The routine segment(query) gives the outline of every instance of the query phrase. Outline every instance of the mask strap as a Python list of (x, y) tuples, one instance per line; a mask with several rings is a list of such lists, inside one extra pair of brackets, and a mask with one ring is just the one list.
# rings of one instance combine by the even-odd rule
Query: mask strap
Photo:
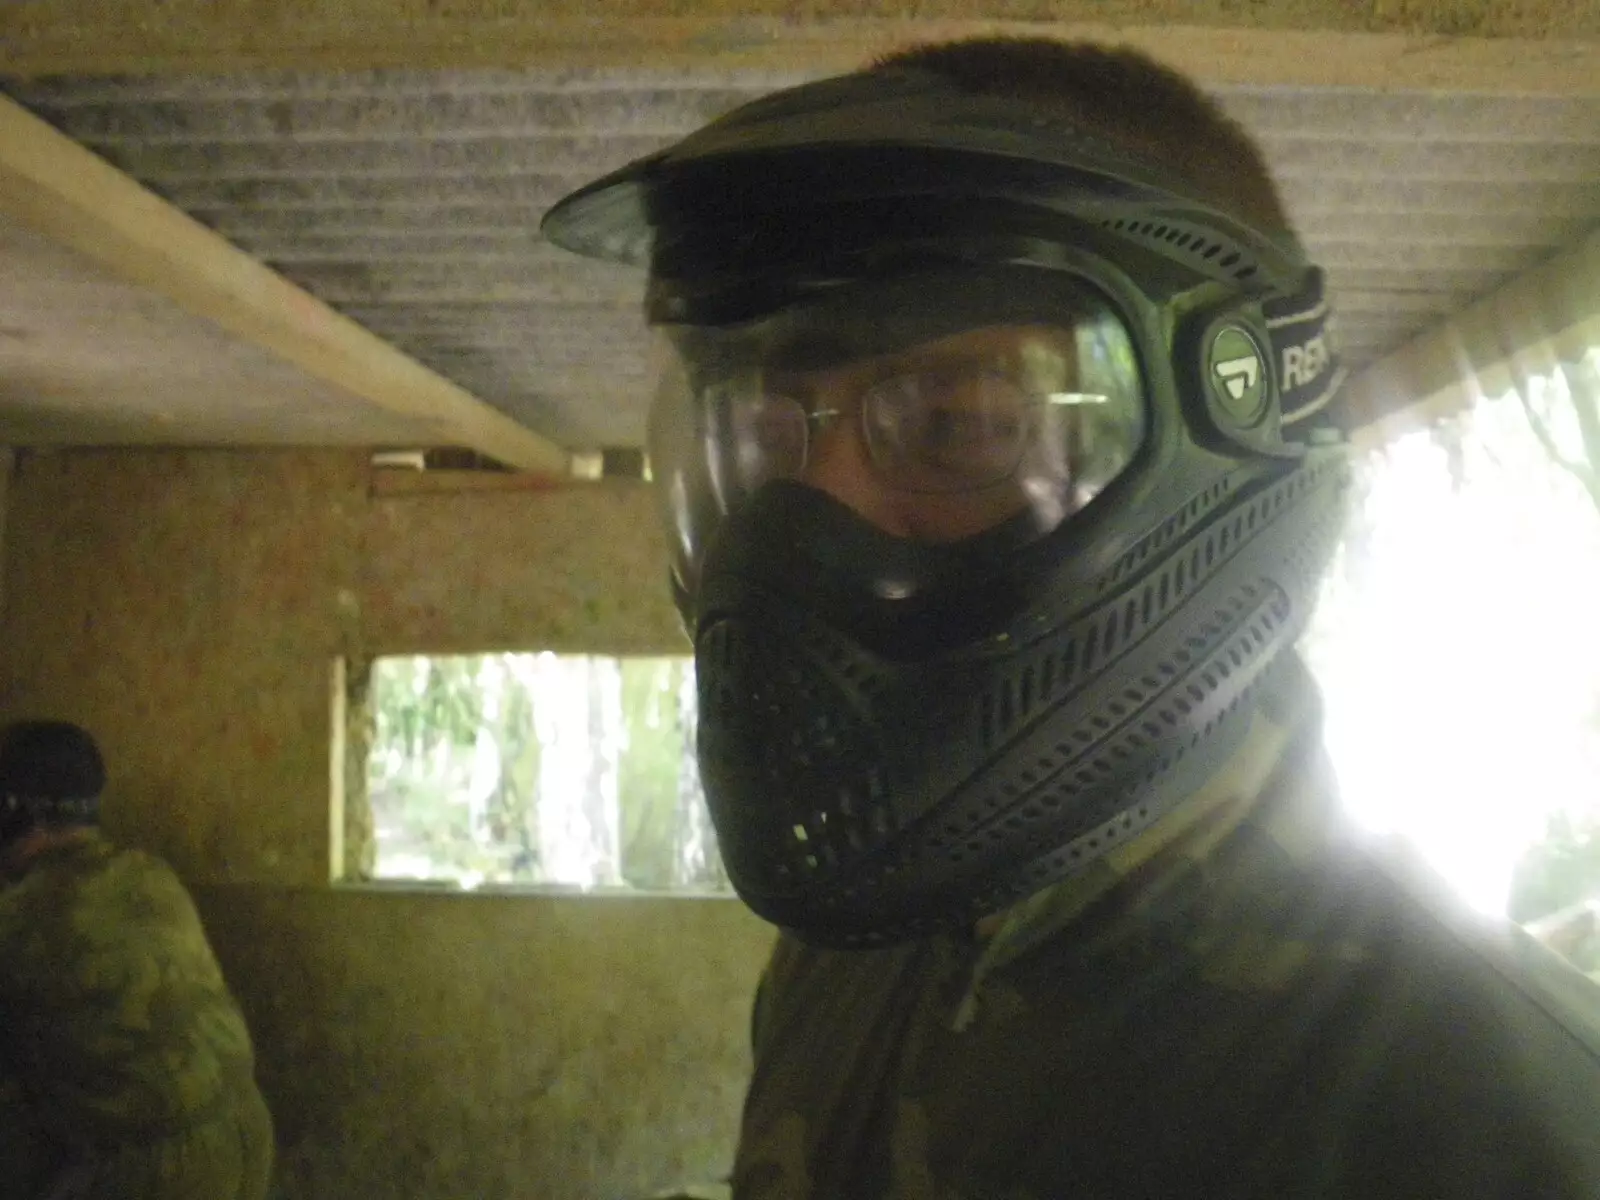
[(1265, 316), (1280, 387), (1281, 424), (1286, 428), (1306, 422), (1323, 412), (1346, 378), (1347, 371), (1340, 361), (1336, 347), (1334, 314), (1324, 297), (1324, 279), (1321, 269), (1311, 268), (1304, 288), (1294, 296), (1270, 298), (1261, 306)]

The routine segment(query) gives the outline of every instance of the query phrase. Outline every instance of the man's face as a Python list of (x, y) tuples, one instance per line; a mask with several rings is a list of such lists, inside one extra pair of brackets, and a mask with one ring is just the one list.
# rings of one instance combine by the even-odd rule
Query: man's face
[(745, 398), (732, 418), (742, 472), (764, 478), (788, 477), (828, 493), (885, 533), (928, 542), (950, 542), (984, 532), (1022, 513), (1031, 502), (1024, 480), (1041, 455), (1069, 454), (1073, 439), (1058, 436), (1082, 395), (1067, 389), (1078, 373), (1072, 334), (1046, 326), (1005, 325), (966, 331), (888, 353), (810, 369), (796, 369), (780, 352), (762, 372), (760, 391)]

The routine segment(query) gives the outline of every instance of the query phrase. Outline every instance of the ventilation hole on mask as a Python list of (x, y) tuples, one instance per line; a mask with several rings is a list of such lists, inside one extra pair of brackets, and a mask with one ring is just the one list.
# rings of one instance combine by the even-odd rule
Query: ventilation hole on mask
[(1102, 632), (1102, 649), (1109, 657), (1114, 651), (1118, 640), (1119, 616), (1114, 610), (1108, 617)]
[(1158, 666), (1157, 670), (1165, 680), (1169, 681), (1177, 675), (1177, 669), (1170, 663), (1163, 663)]
[(1027, 712), (1032, 708), (1034, 701), (1035, 673), (1034, 669), (1031, 665), (1023, 670), (1021, 682), (1021, 692), (1020, 707), (1023, 712)]
[(1152, 587), (1147, 585), (1143, 591), (1140, 609), (1140, 619), (1143, 624), (1148, 624), (1152, 618), (1154, 606), (1154, 596)]
[(1225, 528), (1220, 532), (1219, 547), (1219, 552), (1225, 554), (1230, 544), (1230, 530)]
[(1181, 560), (1176, 565), (1174, 576), (1174, 583), (1177, 596), (1181, 598), (1185, 588), (1186, 582), (1185, 578), (1186, 572), (1185, 562)]
[(1086, 633), (1081, 659), (1081, 670), (1085, 672), (1091, 671), (1097, 658), (1095, 632), (1092, 628)]
[(1204, 566), (1208, 569), (1212, 567), (1214, 562), (1216, 546), (1214, 541), (1208, 539), (1204, 544), (1203, 548), (1204, 554)]

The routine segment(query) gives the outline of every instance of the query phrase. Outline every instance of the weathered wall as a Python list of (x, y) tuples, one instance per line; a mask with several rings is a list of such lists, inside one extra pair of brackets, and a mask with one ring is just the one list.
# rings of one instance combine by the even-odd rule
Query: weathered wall
[(294, 1198), (505, 1200), (644, 1197), (675, 1181), (716, 1179), (727, 1166), (747, 1063), (748, 1002), (768, 937), (740, 905), (720, 900), (575, 899), (335, 892), (255, 887), (200, 889), (197, 894), (224, 965), (263, 1051), (259, 1076), (277, 1117), (284, 1191)]
[(297, 1197), (620, 1197), (725, 1167), (742, 1084), (748, 1002), (770, 933), (731, 901), (571, 899), (336, 890), (329, 885), (330, 665), (338, 654), (513, 647), (663, 652), (683, 644), (662, 585), (663, 558), (648, 495), (641, 487), (373, 495), (363, 456), (343, 452), (210, 452), (85, 452), (23, 456), (12, 483), (5, 583), (11, 600), (0, 627), (0, 717), (48, 713), (82, 721), (102, 739), (112, 772), (105, 819), (115, 835), (165, 854), (193, 885), (260, 1044), (262, 1082), (279, 1117), (286, 1195)]

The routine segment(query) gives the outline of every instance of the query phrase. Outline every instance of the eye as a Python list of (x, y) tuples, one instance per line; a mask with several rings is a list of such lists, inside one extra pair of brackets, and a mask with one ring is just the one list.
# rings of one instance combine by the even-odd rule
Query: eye
[(961, 490), (989, 485), (1007, 477), (1016, 467), (1026, 435), (1027, 398), (1016, 381), (1001, 373), (983, 370), (942, 368), (900, 374), (877, 385), (864, 397), (863, 416), (869, 449), (876, 464), (892, 482), (917, 491)]

